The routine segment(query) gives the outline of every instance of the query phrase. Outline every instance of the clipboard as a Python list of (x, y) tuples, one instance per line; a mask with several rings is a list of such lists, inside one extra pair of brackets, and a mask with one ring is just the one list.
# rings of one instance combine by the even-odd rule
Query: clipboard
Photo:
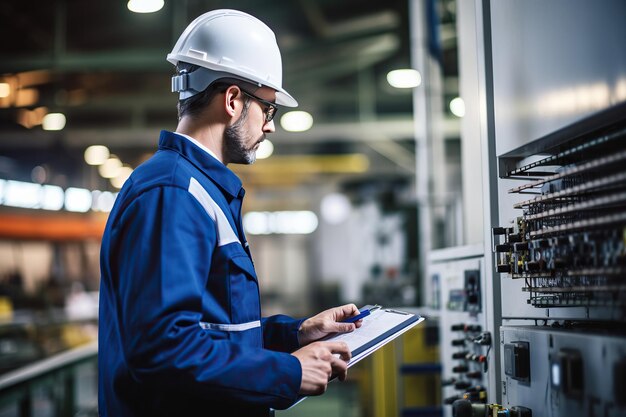
[[(371, 312), (372, 313), (362, 319), (362, 326), (349, 333), (336, 334), (323, 340), (330, 341), (341, 341), (349, 345), (352, 357), (348, 363), (349, 368), (372, 353), (422, 322), (424, 318), (417, 314), (404, 310), (388, 308), (381, 308)], [(360, 310), (372, 308), (373, 306), (368, 305), (361, 308)]]
[[(347, 366), (350, 367), (425, 320), (426, 319), (418, 314), (403, 310), (398, 309), (382, 308), (373, 311), (367, 316), (363, 318), (362, 326), (349, 333), (338, 334), (322, 339), (326, 341), (341, 341), (347, 343), (350, 349), (352, 356)], [(287, 409), (291, 409), (308, 397), (303, 395), (293, 404)], [(360, 311), (373, 308), (375, 306), (367, 305), (360, 308)], [(331, 381), (337, 378), (333, 377)]]

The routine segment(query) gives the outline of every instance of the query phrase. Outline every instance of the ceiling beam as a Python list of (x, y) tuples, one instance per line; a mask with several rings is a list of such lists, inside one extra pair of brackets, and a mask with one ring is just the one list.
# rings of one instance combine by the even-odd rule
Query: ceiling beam
[(96, 52), (66, 53), (56, 56), (52, 54), (39, 54), (23, 57), (17, 57), (10, 59), (0, 60), (0, 73), (13, 73), (41, 69), (49, 69), (58, 72), (91, 72), (114, 71), (130, 71), (145, 72), (148, 67), (152, 71), (164, 71), (171, 70), (171, 65), (165, 59), (168, 52), (164, 49), (152, 50), (139, 49), (137, 50), (120, 50)]

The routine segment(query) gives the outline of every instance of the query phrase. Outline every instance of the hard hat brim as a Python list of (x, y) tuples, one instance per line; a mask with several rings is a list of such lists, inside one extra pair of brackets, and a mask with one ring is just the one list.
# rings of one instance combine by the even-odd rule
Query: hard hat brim
[[(296, 107), (298, 106), (298, 102), (288, 93), (284, 90), (283, 89), (279, 90), (274, 89), (276, 90), (276, 104), (287, 107)], [(269, 87), (272, 88), (274, 87)]]

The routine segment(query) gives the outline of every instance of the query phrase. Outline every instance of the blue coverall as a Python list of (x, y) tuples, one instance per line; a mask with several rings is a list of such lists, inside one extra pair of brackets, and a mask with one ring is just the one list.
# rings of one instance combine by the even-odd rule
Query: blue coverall
[(241, 205), (244, 192), (239, 178), (222, 163), (188, 139), (178, 134), (162, 131), (156, 155), (136, 169), (121, 190), (108, 220), (102, 242), (99, 329), (99, 412), (102, 417), (151, 416), (268, 416), (269, 408), (284, 409), (297, 401), (302, 371), (298, 359), (287, 353), (298, 349), (297, 331), (301, 321), (282, 315), (261, 319), (258, 281), (241, 224)]

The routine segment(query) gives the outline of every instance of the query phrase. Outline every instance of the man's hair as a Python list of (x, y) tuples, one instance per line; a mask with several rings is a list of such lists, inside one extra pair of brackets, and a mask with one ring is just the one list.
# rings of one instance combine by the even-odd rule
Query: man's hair
[[(178, 120), (185, 116), (194, 117), (198, 116), (211, 102), (219, 93), (223, 93), (231, 85), (237, 85), (248, 84), (243, 81), (234, 79), (223, 78), (215, 81), (208, 86), (204, 91), (182, 100), (179, 100), (177, 107), (178, 111)], [(184, 62), (178, 62), (176, 69), (178, 74), (185, 72), (190, 73), (201, 67)], [(250, 98), (244, 95), (244, 108), (246, 111), (250, 103)]]

